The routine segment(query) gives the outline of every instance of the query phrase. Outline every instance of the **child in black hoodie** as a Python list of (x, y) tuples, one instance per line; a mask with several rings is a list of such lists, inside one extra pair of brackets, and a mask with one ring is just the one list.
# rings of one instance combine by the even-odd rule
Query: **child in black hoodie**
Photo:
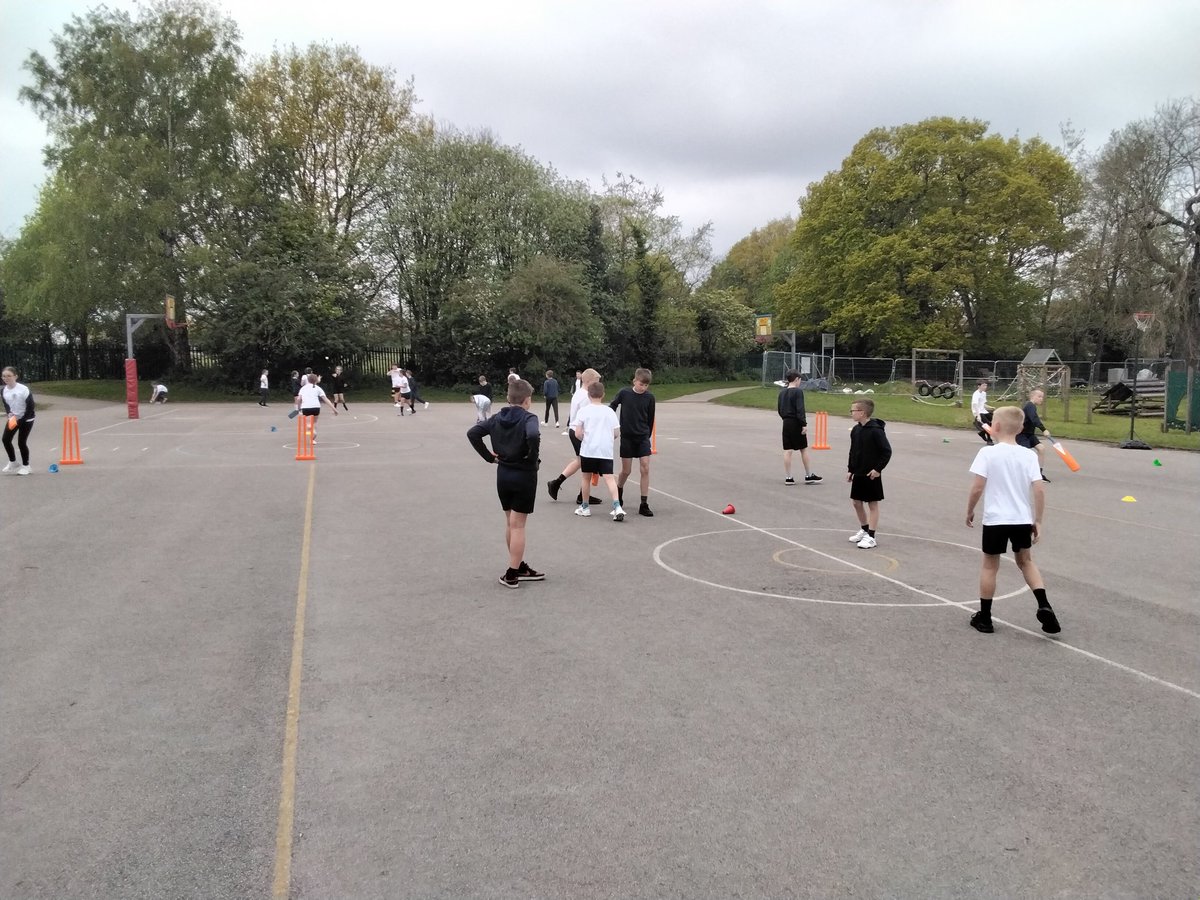
[[(526, 519), (533, 512), (536, 494), (540, 444), (538, 417), (529, 411), (533, 389), (529, 382), (519, 379), (508, 384), (507, 400), (509, 404), (496, 415), (474, 425), (467, 433), (468, 441), (485, 461), (497, 465), (497, 492), (506, 517), (506, 542), (509, 553), (509, 566), (499, 580), (507, 588), (518, 588), (522, 581), (542, 581), (545, 575), (532, 569), (524, 560)], [(484, 444), (485, 434), (491, 437), (491, 451)]]
[(850, 417), (856, 423), (851, 432), (847, 476), (847, 481), (851, 483), (851, 500), (860, 523), (860, 530), (848, 539), (862, 549), (876, 548), (875, 531), (878, 523), (879, 504), (884, 498), (881, 473), (891, 459), (892, 451), (883, 420), (872, 418), (874, 401), (864, 397), (853, 400)]

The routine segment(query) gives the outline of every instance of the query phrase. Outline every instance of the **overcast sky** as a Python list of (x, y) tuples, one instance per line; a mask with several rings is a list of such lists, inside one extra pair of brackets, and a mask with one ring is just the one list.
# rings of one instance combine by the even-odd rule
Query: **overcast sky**
[[(464, 130), (487, 128), (502, 141), (599, 190), (602, 177), (624, 171), (663, 189), (666, 213), (679, 216), (688, 230), (712, 221), (717, 254), (771, 219), (794, 214), (807, 185), (836, 169), (865, 131), (941, 115), (983, 119), (998, 134), (1060, 142), (1060, 126), (1069, 121), (1095, 150), (1118, 128), (1154, 112), (1156, 104), (1200, 92), (1200, 15), (1195, 0), (828, 0), (724, 0), (500, 0), (380, 3), (375, 0), (226, 0), (215, 5), (240, 25), (243, 49), (251, 56), (318, 41), (356, 46), (367, 61), (413, 79), (420, 112)], [(0, 0), (0, 233), (13, 238), (32, 209), (45, 172), (40, 160), (46, 129), (16, 95), (28, 78), (21, 66), (33, 49), (50, 54), (50, 39), (72, 17), (100, 4), (65, 0)], [(133, 2), (107, 0), (110, 9), (135, 9)]]

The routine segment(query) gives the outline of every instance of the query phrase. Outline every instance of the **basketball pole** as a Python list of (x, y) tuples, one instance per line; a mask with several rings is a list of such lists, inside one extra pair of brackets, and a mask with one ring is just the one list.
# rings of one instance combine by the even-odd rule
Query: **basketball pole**
[(1135, 313), (1133, 317), (1137, 331), (1137, 336), (1135, 340), (1135, 348), (1133, 386), (1133, 391), (1130, 401), (1130, 426), (1129, 439), (1119, 444), (1119, 449), (1127, 449), (1150, 450), (1150, 445), (1135, 437), (1135, 426), (1137, 411), (1138, 366), (1140, 362), (1140, 346), (1142, 334), (1149, 329), (1152, 319), (1152, 314)]

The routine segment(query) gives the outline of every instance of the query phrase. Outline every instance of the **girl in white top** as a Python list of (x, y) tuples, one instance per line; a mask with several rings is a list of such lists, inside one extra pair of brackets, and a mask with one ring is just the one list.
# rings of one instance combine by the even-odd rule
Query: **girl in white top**
[(268, 406), (267, 401), (269, 394), (269, 370), (265, 369), (261, 371), (260, 380), (260, 398), (259, 405), (263, 407)]
[[(14, 367), (4, 367), (0, 375), (4, 387), (0, 390), (6, 415), (3, 427), (3, 437), (2, 441), (8, 460), (2, 471), (6, 473), (14, 472), (19, 475), (29, 475), (31, 472), (29, 464), (30, 457), (27, 439), (34, 422), (34, 402), (28, 387), (18, 382), (18, 374)], [(15, 436), (21, 456), (21, 465), (17, 465), (13, 444)]]
[(317, 417), (320, 413), (320, 407), (322, 403), (329, 405), (333, 411), (334, 415), (338, 416), (338, 411), (328, 398), (324, 391), (318, 384), (318, 375), (310, 374), (307, 381), (302, 384), (296, 399), (296, 407), (303, 415)]

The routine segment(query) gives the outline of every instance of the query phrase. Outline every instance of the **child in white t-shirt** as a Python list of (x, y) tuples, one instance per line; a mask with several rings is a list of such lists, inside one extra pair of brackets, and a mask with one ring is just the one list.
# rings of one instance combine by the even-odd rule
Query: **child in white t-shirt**
[(970, 625), (982, 633), (993, 633), (991, 610), (1000, 559), (1011, 543), (1015, 561), (1038, 604), (1036, 616), (1044, 632), (1055, 634), (1062, 629), (1048, 601), (1042, 578), (1032, 558), (1032, 545), (1041, 538), (1044, 507), (1044, 489), (1036, 452), (1016, 444), (1016, 437), (1026, 418), (1018, 407), (1006, 406), (993, 411), (991, 434), (994, 444), (980, 448), (970, 468), (975, 477), (967, 503), (966, 525), (973, 528), (975, 508), (982, 497), (983, 504), (982, 560), (980, 578), (980, 611), (971, 617)]
[(574, 424), (575, 434), (580, 443), (580, 467), (583, 474), (580, 506), (576, 509), (575, 514), (582, 517), (591, 516), (590, 505), (591, 474), (602, 476), (609, 491), (612, 504), (611, 516), (615, 522), (622, 522), (626, 516), (619, 500), (619, 492), (614, 471), (614, 442), (620, 435), (619, 421), (615, 411), (603, 403), (605, 391), (602, 381), (594, 381), (587, 389), (589, 404), (580, 410)]

